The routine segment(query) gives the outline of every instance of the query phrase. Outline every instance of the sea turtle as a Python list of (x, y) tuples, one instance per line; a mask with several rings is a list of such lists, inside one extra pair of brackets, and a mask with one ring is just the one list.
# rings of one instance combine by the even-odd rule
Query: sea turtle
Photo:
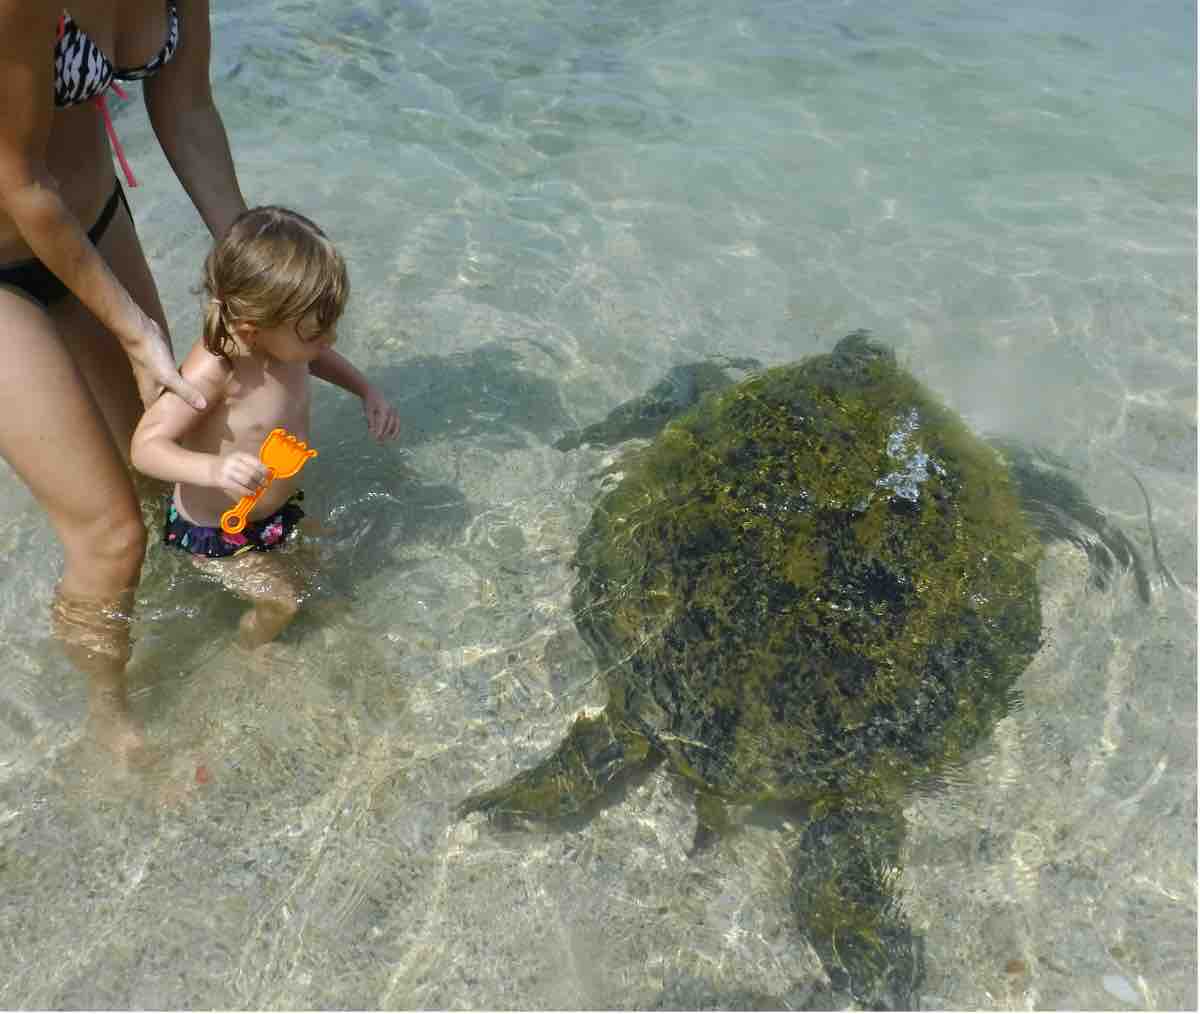
[[(561, 745), (537, 767), (461, 803), (461, 815), (482, 810), (496, 817), (557, 818), (588, 811), (623, 772), (661, 759), (696, 788), (699, 847), (726, 827), (726, 803), (793, 806), (803, 825), (792, 885), (794, 907), (838, 994), (868, 1006), (909, 1006), (922, 974), (921, 947), (904, 920), (894, 894), (907, 792), (962, 756), (1012, 706), (1015, 682), (1041, 644), (1041, 615), (1037, 571), (1042, 545), (1031, 504), (1055, 521), (1055, 537), (1070, 537), (1138, 565), (1136, 550), (1109, 528), (1104, 537), (1079, 533), (1101, 519), (1074, 486), (1027, 454), (1001, 452), (975, 435), (864, 332), (854, 332), (828, 353), (722, 384), (706, 374), (707, 395), (618, 465), (624, 474), (601, 499), (577, 547), (572, 605), (577, 627), (596, 655), (610, 693), (602, 713), (577, 719)], [(619, 410), (629, 420), (661, 419), (629, 402)], [(598, 427), (592, 437), (615, 437), (621, 427)], [(666, 388), (647, 399), (653, 407), (672, 397)]]

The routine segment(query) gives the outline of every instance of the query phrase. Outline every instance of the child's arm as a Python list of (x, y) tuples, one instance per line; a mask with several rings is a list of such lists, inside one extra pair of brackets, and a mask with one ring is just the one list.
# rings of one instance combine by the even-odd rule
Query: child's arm
[(392, 439), (399, 435), (400, 427), (399, 416), (383, 394), (358, 370), (343, 356), (330, 348), (325, 348), (309, 366), (310, 373), (361, 398), (370, 434), (378, 440)]
[(137, 469), (147, 475), (167, 481), (221, 489), (234, 500), (254, 493), (266, 479), (266, 469), (258, 457), (240, 451), (217, 455), (186, 450), (179, 442), (213, 406), (224, 397), (229, 368), (198, 345), (184, 362), (181, 372), (207, 399), (206, 410), (198, 411), (172, 392), (166, 392), (144, 413), (133, 435), (131, 447), (131, 461)]

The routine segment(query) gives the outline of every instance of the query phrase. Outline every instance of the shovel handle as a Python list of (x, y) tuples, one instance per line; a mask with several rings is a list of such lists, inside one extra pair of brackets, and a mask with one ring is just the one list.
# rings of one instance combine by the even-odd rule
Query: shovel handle
[(224, 512), (221, 516), (221, 529), (230, 534), (237, 534), (244, 529), (249, 514), (267, 488), (274, 477), (274, 471), (269, 469), (267, 479), (254, 494), (242, 497), (234, 507)]

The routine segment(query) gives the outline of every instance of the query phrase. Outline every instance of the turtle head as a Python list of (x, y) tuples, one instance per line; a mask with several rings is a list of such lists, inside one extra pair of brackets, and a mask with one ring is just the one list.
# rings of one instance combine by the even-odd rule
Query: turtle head
[(835, 345), (832, 355), (839, 366), (852, 367), (861, 366), (880, 361), (894, 364), (895, 360), (894, 352), (887, 346), (873, 340), (869, 331), (865, 329), (858, 329), (848, 334)]

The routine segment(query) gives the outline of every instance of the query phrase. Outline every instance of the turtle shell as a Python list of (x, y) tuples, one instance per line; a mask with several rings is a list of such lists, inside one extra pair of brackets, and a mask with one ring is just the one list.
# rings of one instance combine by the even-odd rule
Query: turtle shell
[(1041, 618), (1036, 572), (1041, 550), (1002, 458), (862, 332), (855, 332), (828, 354), (766, 371), (707, 398), (622, 462), (622, 478), (601, 500), (574, 556), (579, 578), (571, 594), (577, 625), (598, 656), (610, 690), (609, 717), (646, 736), (679, 772), (706, 790), (732, 801), (798, 800), (831, 806), (891, 801), (924, 775), (933, 774), (987, 732), (1011, 704), (1014, 682), (1040, 644)]

